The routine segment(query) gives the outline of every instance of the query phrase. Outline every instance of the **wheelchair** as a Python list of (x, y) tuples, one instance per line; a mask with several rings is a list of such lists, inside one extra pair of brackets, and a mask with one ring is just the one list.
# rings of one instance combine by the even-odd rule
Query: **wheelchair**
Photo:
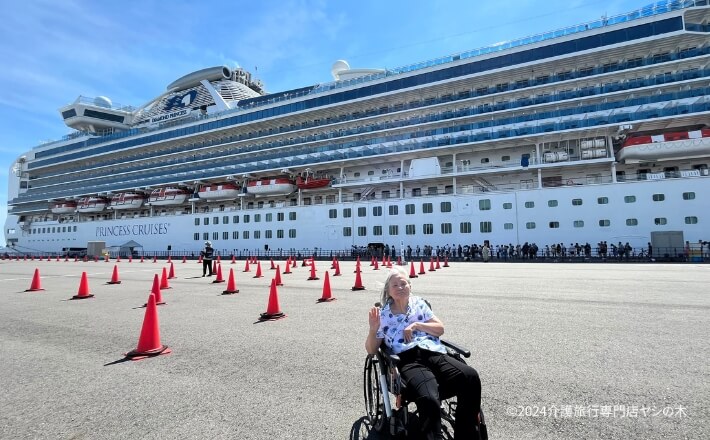
[[(375, 355), (367, 355), (363, 372), (364, 394), (366, 417), (372, 428), (379, 433), (389, 435), (396, 439), (407, 439), (409, 432), (417, 432), (417, 411), (409, 408), (413, 403), (407, 400), (405, 386), (402, 382), (397, 365), (401, 359), (383, 345)], [(442, 433), (445, 439), (453, 440), (456, 408), (456, 397), (441, 395), (441, 411)], [(448, 341), (440, 340), (447, 350), (448, 354), (465, 363), (463, 358), (470, 358), (470, 351)], [(489, 439), (482, 408), (478, 415), (478, 429), (481, 440)]]

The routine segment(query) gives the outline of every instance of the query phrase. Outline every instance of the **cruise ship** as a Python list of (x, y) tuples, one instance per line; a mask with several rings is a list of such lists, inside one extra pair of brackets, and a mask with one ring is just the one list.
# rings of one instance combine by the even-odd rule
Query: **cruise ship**
[(11, 166), (5, 241), (19, 253), (60, 252), (98, 241), (110, 248), (131, 244), (146, 251), (198, 252), (208, 240), (223, 255), (266, 250), (343, 250), (380, 243), (394, 247), (525, 244), (627, 242), (637, 249), (668, 235), (693, 243), (707, 239), (710, 216), (710, 38), (710, 8), (707, 0), (662, 1), (630, 12), (393, 69), (351, 68), (346, 61), (336, 61), (331, 70), (333, 81), (275, 93), (244, 69), (221, 66), (196, 71), (176, 79), (145, 106), (119, 106), (106, 97), (81, 98), (59, 109), (62, 119), (74, 131), (60, 141), (41, 144), (20, 155)]

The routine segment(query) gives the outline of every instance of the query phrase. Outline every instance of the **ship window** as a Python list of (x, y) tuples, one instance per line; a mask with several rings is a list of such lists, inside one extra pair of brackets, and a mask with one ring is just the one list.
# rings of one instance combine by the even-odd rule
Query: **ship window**
[(329, 219), (330, 217), (332, 219), (337, 218), (337, 209), (330, 209), (329, 212)]
[(350, 227), (344, 227), (343, 230), (343, 236), (348, 237), (352, 236), (352, 228)]
[(440, 207), (440, 211), (443, 212), (451, 212), (451, 202), (441, 202)]
[(423, 229), (423, 234), (426, 235), (432, 235), (434, 232), (433, 224), (424, 224), (422, 225)]
[(512, 158), (508, 155), (505, 155), (501, 157), (501, 161), (506, 162), (506, 161), (510, 161), (511, 159)]
[(503, 203), (503, 209), (512, 209), (512, 203), (506, 202), (508, 203)]
[(245, 223), (249, 223), (250, 221), (250, 216), (249, 214), (245, 214), (243, 218), (243, 222)]
[[(289, 220), (291, 221), (295, 221), (297, 219), (296, 212), (289, 212)], [(293, 238), (292, 236), (291, 238)]]
[(504, 229), (507, 230), (512, 230), (514, 227), (513, 223), (504, 223)]
[(364, 207), (359, 207), (357, 213), (359, 218), (360, 217), (366, 217), (366, 208)]
[(210, 219), (208, 217), (204, 217), (206, 218), (203, 218), (203, 223), (205, 226), (210, 224)]
[(482, 158), (481, 161), (482, 164), (485, 164), (490, 162), (489, 158)]
[(382, 234), (382, 226), (373, 226), (373, 235), (376, 236), (381, 236)]
[(249, 239), (250, 233), (249, 235), (249, 231), (245, 231), (247, 230), (243, 231), (242, 232), (242, 238), (246, 240), (247, 239)]
[(344, 208), (343, 211), (343, 217), (345, 218), (349, 218), (352, 216), (352, 212), (351, 208)]
[(224, 240), (228, 240), (229, 238), (229, 232), (225, 231), (222, 234), (222, 239)]
[(534, 201), (528, 201), (524, 203), (525, 208), (534, 208), (535, 204)]
[(655, 218), (654, 220), (654, 224), (657, 225), (666, 225), (667, 223), (667, 219), (665, 218)]
[(584, 227), (584, 221), (582, 220), (576, 220), (573, 222), (573, 226), (576, 228), (580, 228)]
[(600, 204), (608, 204), (608, 197), (600, 197), (597, 199), (597, 203)]
[(444, 194), (453, 194), (453, 185), (446, 185), (445, 187)]
[(193, 234), (193, 239), (196, 241), (200, 240), (199, 239), (199, 232), (198, 234), (197, 232)]
[(416, 229), (415, 225), (406, 225), (405, 228), (405, 234), (408, 235), (416, 235)]
[(365, 226), (360, 226), (357, 228), (357, 232), (358, 236), (362, 237), (367, 236), (367, 227)]
[(451, 234), (452, 232), (452, 224), (450, 223), (442, 223), (441, 226), (441, 233), (444, 234)]
[(200, 224), (200, 220), (199, 218), (195, 218), (194, 221), (195, 226), (199, 226)]
[(377, 206), (373, 207), (373, 216), (382, 216), (383, 211), (381, 206)]
[(217, 232), (213, 232), (212, 235), (212, 239), (216, 241), (217, 240), (219, 239), (219, 233)]
[(433, 213), (433, 204), (431, 203), (426, 203), (422, 204), (422, 209), (423, 213), (428, 214)]
[(627, 203), (635, 203), (636, 201), (636, 196), (630, 195), (632, 196), (625, 196), (624, 198), (624, 202)]
[(471, 233), (472, 229), (472, 226), (470, 222), (461, 222), (460, 225), (460, 233)]
[(698, 222), (698, 218), (695, 216), (687, 216), (689, 217), (685, 217), (685, 224), (697, 224)]
[(616, 174), (616, 180), (619, 182), (624, 182), (625, 180), (625, 171), (617, 171)]
[(390, 191), (388, 190), (383, 190), (381, 193), (381, 197), (384, 199), (386, 199), (390, 198)]
[(207, 232), (203, 233), (203, 240), (209, 240), (209, 233), (205, 233)]
[(374, 171), (373, 170), (369, 170), (371, 171), (368, 171), (367, 175), (369, 176), (373, 176), (374, 175)]
[(428, 187), (428, 195), (434, 195), (438, 194), (438, 187), (434, 186), (430, 187)]
[(260, 222), (261, 220), (261, 214), (254, 214), (254, 222)]
[(389, 235), (394, 236), (399, 235), (398, 229), (398, 225), (390, 225), (389, 228)]
[(257, 231), (259, 230), (255, 231), (254, 230), (253, 238), (256, 239), (260, 239), (261, 237), (260, 232), (262, 231)]
[(635, 58), (634, 58), (627, 60), (626, 65), (627, 63), (627, 67), (631, 68), (641, 66), (642, 62), (642, 58), (641, 57), (637, 57)]
[(355, 172), (354, 175), (355, 178), (360, 177), (360, 173), (359, 172)]
[(548, 200), (548, 207), (557, 207), (558, 205), (558, 201), (556, 200)]
[(481, 234), (482, 233), (491, 233), (492, 231), (492, 222), (488, 221), (483, 221), (485, 222), (480, 222), (480, 226), (479, 224)]
[(628, 218), (630, 219), (626, 219), (626, 225), (629, 226), (637, 226), (638, 224), (638, 220), (635, 218)]
[(239, 231), (233, 231), (232, 233), (232, 237), (235, 241), (236, 240), (239, 238)]
[(265, 238), (268, 239), (272, 239), (273, 237), (273, 231), (271, 230), (265, 230)]
[(682, 194), (683, 200), (691, 200), (695, 199), (695, 192), (685, 192)]
[(652, 200), (656, 202), (663, 201), (665, 200), (665, 195), (663, 194), (654, 194), (653, 193)]
[(265, 216), (265, 221), (268, 222), (272, 222), (273, 220), (273, 214), (271, 213), (267, 213)]
[(582, 199), (572, 199), (572, 206), (581, 206), (583, 203)]
[(389, 215), (398, 215), (398, 206), (396, 205), (390, 205), (389, 208)]
[(479, 95), (484, 95), (488, 93), (488, 88), (486, 87), (481, 87), (476, 89), (476, 94)]
[(549, 75), (544, 75), (540, 76), (537, 76), (535, 80), (537, 84), (543, 84), (548, 83), (550, 79)]
[(304, 197), (303, 200), (303, 205), (308, 206), (312, 204), (311, 202), (311, 198), (309, 197)]
[(492, 209), (491, 208), (491, 200), (489, 199), (483, 199), (479, 200), (479, 210), (483, 211)]
[(279, 229), (275, 232), (277, 232), (277, 238), (279, 239), (283, 239), (284, 237), (284, 230), (280, 229)]
[(222, 218), (223, 224), (229, 224), (229, 217), (227, 216), (223, 216), (223, 220)]
[(415, 205), (413, 204), (409, 204), (405, 205), (405, 212), (408, 216), (409, 215), (415, 214)]
[(259, 201), (258, 203), (257, 201), (257, 208), (261, 209), (262, 208), (264, 207), (264, 203), (263, 201)]
[(283, 213), (277, 213), (277, 221), (284, 221), (285, 217), (285, 214)]
[(419, 188), (413, 188), (412, 191), (412, 196), (414, 197), (421, 196), (421, 189)]
[(550, 223), (549, 221), (549, 228), (554, 229), (560, 228), (559, 227), (559, 222), (555, 221), (551, 221)]
[(599, 220), (599, 226), (602, 227), (606, 227), (610, 226), (610, 220), (606, 219), (601, 219), (603, 220)]
[(536, 228), (536, 226), (535, 222), (527, 222), (526, 225), (526, 229), (531, 230)]

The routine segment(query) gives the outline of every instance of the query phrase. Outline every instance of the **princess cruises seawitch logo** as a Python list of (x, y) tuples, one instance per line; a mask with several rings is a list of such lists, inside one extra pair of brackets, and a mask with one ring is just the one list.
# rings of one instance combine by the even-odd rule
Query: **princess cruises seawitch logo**
[(150, 224), (126, 226), (102, 226), (96, 227), (96, 237), (140, 236), (157, 235), (166, 235), (169, 231), (170, 223), (150, 223)]

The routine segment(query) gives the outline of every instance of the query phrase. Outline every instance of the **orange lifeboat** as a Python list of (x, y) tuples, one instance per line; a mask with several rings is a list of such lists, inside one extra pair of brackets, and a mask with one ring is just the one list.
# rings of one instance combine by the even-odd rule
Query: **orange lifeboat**
[(296, 179), (296, 184), (299, 190), (305, 190), (316, 189), (330, 186), (332, 182), (330, 178), (325, 177), (321, 178), (317, 178), (311, 174), (306, 175), (305, 179), (299, 175)]
[(241, 192), (239, 185), (232, 183), (215, 183), (217, 184), (204, 185), (200, 187), (198, 194), (200, 199), (211, 200), (235, 199)]
[(83, 213), (87, 213), (100, 212), (104, 210), (109, 203), (109, 200), (103, 197), (92, 196), (94, 197), (86, 197), (79, 199), (77, 208), (77, 212)]
[(247, 193), (259, 196), (280, 195), (285, 195), (293, 193), (297, 187), (295, 183), (289, 177), (279, 177), (275, 178), (268, 178), (250, 181), (247, 185)]
[(125, 209), (130, 209), (139, 208), (145, 202), (145, 198), (142, 194), (130, 192), (116, 194), (112, 197), (110, 203), (109, 208), (118, 210)]
[(163, 187), (165, 188), (154, 189), (149, 196), (147, 203), (149, 205), (155, 206), (176, 205), (184, 203), (190, 194), (187, 190), (173, 187)]
[(75, 212), (77, 208), (77, 201), (63, 201), (61, 202), (56, 202), (52, 204), (50, 209), (52, 213), (57, 214), (67, 214)]

